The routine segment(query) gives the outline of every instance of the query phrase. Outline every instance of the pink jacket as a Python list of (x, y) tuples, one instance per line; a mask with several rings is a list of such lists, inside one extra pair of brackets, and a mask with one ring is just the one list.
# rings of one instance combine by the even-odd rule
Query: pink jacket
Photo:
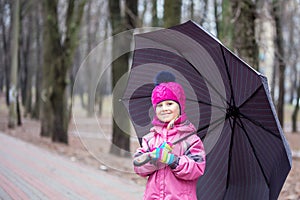
[[(151, 162), (139, 167), (134, 167), (135, 172), (139, 175), (143, 177), (149, 176), (148, 179), (144, 196), (144, 199), (149, 200), (159, 199), (166, 200), (196, 200), (196, 187), (198, 178), (204, 173), (205, 167), (205, 154), (203, 144), (198, 135), (194, 135), (175, 145), (171, 152), (179, 157), (179, 161), (172, 167), (166, 165), (158, 162), (152, 163)], [(137, 149), (135, 156), (136, 157), (148, 151), (153, 148), (158, 147), (163, 141), (173, 142), (196, 130), (195, 128), (188, 120), (183, 123), (175, 125), (173, 129), (168, 130), (163, 126), (154, 126), (147, 135), (142, 138), (142, 147)]]

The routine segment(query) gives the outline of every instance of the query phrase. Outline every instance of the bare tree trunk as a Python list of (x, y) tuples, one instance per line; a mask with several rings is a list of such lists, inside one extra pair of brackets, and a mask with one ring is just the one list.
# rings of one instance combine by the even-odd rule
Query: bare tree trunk
[(203, 11), (203, 15), (200, 20), (199, 24), (202, 26), (205, 21), (207, 20), (208, 8), (208, 0), (203, 0), (202, 3), (204, 4)]
[(157, 0), (152, 0), (152, 26), (154, 27), (158, 27), (159, 25), (159, 21), (157, 13)]
[[(110, 17), (112, 30), (113, 34), (114, 35), (124, 30), (124, 25), (122, 25), (122, 22), (120, 4), (119, 0), (111, 0), (110, 2), (109, 0)], [(121, 143), (120, 141), (124, 140), (124, 135), (126, 135), (119, 127), (113, 118), (113, 127), (112, 144), (110, 148), (110, 153), (111, 153), (115, 155), (121, 155), (121, 148), (120, 150)], [(112, 87), (114, 88), (117, 82), (122, 75), (122, 72), (125, 71), (124, 68), (125, 65), (127, 69), (127, 63), (126, 59), (122, 59), (126, 61), (121, 61), (121, 64), (118, 64), (117, 61), (120, 63), (120, 58), (119, 58), (112, 63)], [(115, 53), (116, 55), (115, 50), (119, 48), (117, 45), (116, 41), (113, 41), (113, 45), (112, 52), (113, 56)], [(113, 102), (113, 112), (116, 112), (116, 107), (114, 101)]]
[(18, 94), (17, 82), (18, 78), (18, 64), (19, 56), (18, 58), (19, 52), (19, 37), (20, 11), (20, 2), (19, 0), (15, 0), (13, 6), (13, 19), (12, 24), (13, 32), (12, 30), (13, 35), (11, 45), (12, 43), (12, 49), (11, 47), (12, 52), (11, 73), (11, 83), (9, 91), (9, 116), (8, 127), (11, 128), (15, 128), (15, 127), (17, 123), (17, 104), (18, 98), (17, 100)]
[(217, 36), (216, 34), (217, 38), (218, 38), (222, 41), (220, 37), (221, 35), (221, 23), (220, 14), (218, 13), (223, 12), (219, 10), (219, 2), (218, 0), (214, 0), (214, 16), (216, 24), (216, 32)]
[(233, 16), (232, 16), (234, 28), (233, 37), (234, 38), (233, 45), (234, 51), (247, 63), (254, 68), (258, 70), (259, 65), (258, 58), (258, 46), (256, 41), (255, 34), (256, 4), (251, 0), (240, 1), (238, 0), (230, 0), (232, 8), (232, 12)]
[(190, 10), (189, 8), (190, 12), (190, 19), (194, 19), (195, 17), (194, 13), (194, 9), (195, 5), (194, 0), (190, 0)]
[(42, 94), (43, 98), (43, 103), (42, 130), (41, 135), (51, 135), (52, 141), (56, 142), (60, 142), (68, 144), (68, 131), (69, 115), (67, 98), (66, 93), (66, 89), (68, 82), (68, 72), (71, 68), (75, 49), (77, 45), (78, 40), (77, 36), (81, 21), (84, 6), (86, 1), (75, 1), (71, 0), (67, 2), (66, 21), (66, 28), (64, 41), (62, 38), (61, 32), (59, 31), (57, 9), (58, 2), (56, 1), (48, 0), (44, 2), (44, 17), (45, 21), (44, 40), (45, 41), (44, 45), (45, 49), (44, 54), (43, 83), (44, 81)]
[(270, 90), (271, 96), (273, 101), (276, 102), (275, 100), (275, 96), (276, 82), (276, 78), (278, 73), (277, 70), (277, 63), (275, 59), (274, 66), (273, 65), (272, 70), (271, 85), (271, 92)]
[(42, 72), (42, 41), (42, 31), (41, 21), (43, 18), (41, 12), (42, 14), (41, 8), (41, 4), (42, 3), (38, 2), (35, 9), (35, 28), (36, 36), (35, 34), (36, 50), (36, 65), (35, 70), (36, 68), (35, 79), (35, 91), (36, 89), (35, 96), (35, 100), (32, 112), (32, 117), (35, 119), (40, 119), (41, 99), (41, 94), (42, 86), (41, 88)]
[[(216, 25), (217, 33), (217, 37), (221, 40), (224, 45), (231, 49), (233, 48), (232, 40), (233, 38), (233, 24), (231, 20), (232, 14), (232, 9), (230, 0), (223, 0), (221, 7), (219, 4), (217, 0), (214, 0), (215, 13)], [(220, 6), (221, 8), (223, 10), (219, 10)]]
[[(125, 26), (129, 29), (136, 27), (137, 17), (137, 0), (126, 0), (126, 6), (125, 10), (126, 16), (126, 23), (124, 26), (123, 19), (120, 14), (121, 13), (119, 0), (110, 0), (109, 3), (110, 13), (113, 35), (125, 30)], [(121, 156), (130, 156), (129, 151), (130, 153), (130, 135), (122, 130), (113, 118), (113, 129), (112, 144), (110, 149), (110, 153)], [(116, 86), (118, 81), (124, 74), (128, 72), (128, 63), (129, 55), (130, 54), (126, 53), (115, 60), (112, 64), (112, 84), (113, 88)], [(119, 106), (118, 107), (119, 102), (115, 95), (113, 98), (113, 113), (117, 114)], [(118, 55), (114, 50), (119, 49), (120, 43), (117, 43), (117, 41), (113, 41), (113, 51), (112, 53)], [(122, 121), (122, 126), (129, 126), (129, 122), (127, 118)], [(123, 44), (129, 47), (130, 41), (124, 39)], [(123, 151), (126, 154), (122, 154)]]
[(139, 24), (139, 21), (137, 8), (138, 0), (126, 0), (125, 13), (125, 17), (126, 19), (125, 24), (126, 22), (126, 27), (128, 30), (136, 28)]
[(297, 132), (297, 120), (298, 122), (297, 118), (299, 109), (300, 93), (300, 81), (298, 81), (296, 101), (296, 104), (293, 111), (292, 116), (292, 132)]
[(55, 1), (43, 1), (43, 17), (44, 21), (43, 38), (43, 64), (42, 87), (41, 96), (42, 100), (41, 109), (41, 117), (40, 115), (41, 123), (41, 136), (51, 137), (53, 133), (52, 132), (54, 124), (54, 113), (51, 102), (51, 98), (53, 91), (57, 88), (54, 88), (53, 83), (55, 81), (54, 76), (54, 71), (55, 65), (59, 64), (58, 57), (62, 54), (60, 44), (58, 41), (60, 40), (60, 36), (58, 35), (57, 18), (57, 5)]
[(22, 125), (21, 108), (20, 107), (19, 94), (17, 94), (16, 110), (17, 114), (17, 125), (20, 126)]
[[(98, 86), (101, 86), (97, 88), (97, 96), (98, 110), (98, 114), (100, 117), (103, 113), (103, 103), (104, 97), (107, 93), (107, 89), (110, 77), (109, 72), (107, 70), (105, 78), (102, 78)], [(101, 63), (104, 59), (105, 58), (107, 57), (111, 54), (108, 52), (104, 52), (101, 56)], [(107, 38), (109, 34), (108, 31), (107, 27), (105, 30), (105, 34), (104, 38)], [(104, 49), (109, 49), (107, 43), (104, 43)], [(107, 24), (108, 26), (108, 23)]]
[[(68, 144), (68, 133), (69, 113), (67, 99), (66, 89), (67, 83), (66, 84), (67, 69), (62, 69), (61, 67), (59, 71), (56, 67), (54, 74), (54, 77), (59, 77), (54, 79), (56, 80), (52, 83), (52, 87), (56, 89), (52, 91), (52, 94), (50, 98), (51, 106), (53, 110), (53, 116), (52, 137), (52, 141), (56, 142), (60, 142)], [(61, 63), (57, 63), (56, 66), (63, 66), (67, 65), (62, 61), (64, 60), (60, 60)]]
[(4, 87), (5, 83), (4, 81), (5, 79), (5, 65), (4, 58), (6, 57), (6, 53), (4, 48), (5, 46), (6, 41), (5, 40), (5, 32), (2, 30), (5, 30), (5, 26), (4, 23), (5, 19), (4, 14), (4, 8), (5, 10), (4, 2), (1, 1), (0, 4), (0, 32), (1, 30), (0, 38), (3, 40), (0, 40), (0, 92), (3, 92)]
[[(91, 59), (93, 58), (88, 57), (86, 68), (87, 70), (85, 71), (89, 74), (86, 76), (90, 78), (91, 79), (87, 80), (88, 84), (87, 90), (88, 88), (88, 94), (87, 111), (87, 115), (88, 117), (92, 117), (93, 116), (94, 108), (94, 97), (92, 93), (94, 92), (93, 89), (94, 78), (92, 69), (93, 67), (93, 62)], [(87, 55), (89, 54), (92, 48), (92, 35), (91, 12), (92, 1), (89, 1), (88, 3), (86, 16), (87, 14), (86, 21), (87, 27), (86, 31), (87, 39)]]
[(31, 64), (32, 63), (30, 58), (31, 56), (30, 50), (32, 45), (32, 38), (33, 34), (32, 33), (33, 27), (32, 20), (33, 22), (32, 12), (27, 13), (30, 16), (23, 18), (22, 32), (21, 39), (21, 49), (20, 54), (22, 55), (20, 64), (22, 69), (21, 72), (21, 78), (22, 98), (22, 102), (25, 108), (24, 112), (24, 116), (26, 116), (31, 113), (32, 107), (32, 86), (33, 70), (33, 66), (29, 64)]
[(297, 99), (297, 85), (298, 81), (297, 70), (297, 63), (296, 61), (292, 63), (291, 63), (290, 82), (291, 82), (290, 87), (290, 96), (289, 103), (292, 104), (293, 104), (294, 100)]
[[(4, 18), (3, 14), (5, 13), (4, 10), (5, 8), (10, 7), (11, 7), (11, 3), (9, 2), (5, 2), (1, 1), (1, 6), (2, 10), (0, 12), (1, 18), (0, 16), (1, 27), (1, 31), (3, 47), (4, 54), (3, 62), (4, 66), (4, 73), (5, 81), (4, 83), (6, 88), (10, 88), (10, 75), (11, 49), (10, 51), (11, 45), (10, 43), (11, 39), (11, 28), (6, 26), (5, 16)], [(6, 89), (6, 105), (9, 106), (9, 89)]]
[(279, 120), (282, 126), (283, 126), (284, 118), (284, 105), (285, 85), (285, 73), (286, 65), (284, 60), (285, 54), (284, 56), (283, 41), (283, 34), (281, 18), (282, 15), (281, 10), (283, 6), (283, 5), (282, 1), (278, 0), (273, 0), (273, 15), (275, 23), (276, 33), (275, 46), (276, 44), (275, 57), (278, 61), (279, 67), (279, 93), (277, 105), (277, 112)]
[(299, 53), (298, 54), (297, 45), (298, 47), (296, 36), (297, 38), (298, 32), (295, 20), (294, 21), (293, 16), (297, 15), (298, 9), (296, 6), (295, 8), (291, 9), (288, 13), (283, 15), (287, 15), (286, 18), (291, 19), (285, 22), (284, 23), (288, 30), (288, 35), (287, 44), (289, 45), (285, 45), (286, 52), (285, 57), (287, 67), (290, 68), (289, 73), (291, 75), (287, 75), (290, 77), (288, 81), (290, 82), (289, 92), (290, 96), (289, 103), (293, 105), (293, 101), (297, 98), (297, 92), (298, 76), (297, 69)]
[(164, 22), (164, 27), (168, 28), (169, 27), (180, 24), (181, 20), (181, 12), (182, 0), (165, 0), (164, 3), (164, 18), (163, 16)]

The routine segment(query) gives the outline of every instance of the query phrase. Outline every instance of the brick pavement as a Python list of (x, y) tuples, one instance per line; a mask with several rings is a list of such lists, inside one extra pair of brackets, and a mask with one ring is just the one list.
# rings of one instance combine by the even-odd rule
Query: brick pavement
[(129, 200), (142, 199), (144, 187), (119, 177), (108, 174), (103, 171), (97, 170), (79, 163), (75, 163), (62, 156), (49, 152), (33, 145), (4, 134), (0, 132), (0, 199), (8, 200), (13, 199), (57, 199), (61, 200), (66, 199), (78, 200), (82, 199), (113, 200), (120, 199)]

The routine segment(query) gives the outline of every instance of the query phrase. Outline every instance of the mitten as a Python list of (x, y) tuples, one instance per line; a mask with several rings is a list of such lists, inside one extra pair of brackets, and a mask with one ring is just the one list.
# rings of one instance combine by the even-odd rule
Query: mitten
[(168, 165), (173, 163), (175, 159), (175, 158), (174, 154), (169, 153), (171, 152), (173, 148), (172, 149), (172, 144), (168, 142), (165, 142), (160, 145), (160, 146), (156, 148), (152, 151), (150, 152), (150, 156), (152, 159), (160, 161), (162, 163), (168, 164)]
[(173, 147), (172, 143), (168, 142), (163, 142), (160, 146), (151, 150), (150, 151), (150, 157), (155, 160), (159, 160), (159, 157), (160, 159), (162, 153), (168, 153), (172, 151)]
[(170, 142), (164, 142), (158, 147), (164, 149), (170, 152), (173, 150), (173, 144)]

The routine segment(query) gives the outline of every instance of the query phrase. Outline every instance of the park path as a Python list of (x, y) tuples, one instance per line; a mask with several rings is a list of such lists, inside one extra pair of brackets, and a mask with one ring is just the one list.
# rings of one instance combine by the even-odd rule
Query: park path
[(142, 199), (143, 187), (123, 178), (108, 174), (104, 171), (97, 170), (79, 163), (75, 163), (64, 157), (50, 152), (30, 144), (7, 135), (0, 132), (0, 199), (8, 200), (13, 199), (28, 199), (32, 200), (37, 199), (56, 199), (60, 200), (67, 199), (78, 200), (76, 199), (93, 200), (129, 200)]

